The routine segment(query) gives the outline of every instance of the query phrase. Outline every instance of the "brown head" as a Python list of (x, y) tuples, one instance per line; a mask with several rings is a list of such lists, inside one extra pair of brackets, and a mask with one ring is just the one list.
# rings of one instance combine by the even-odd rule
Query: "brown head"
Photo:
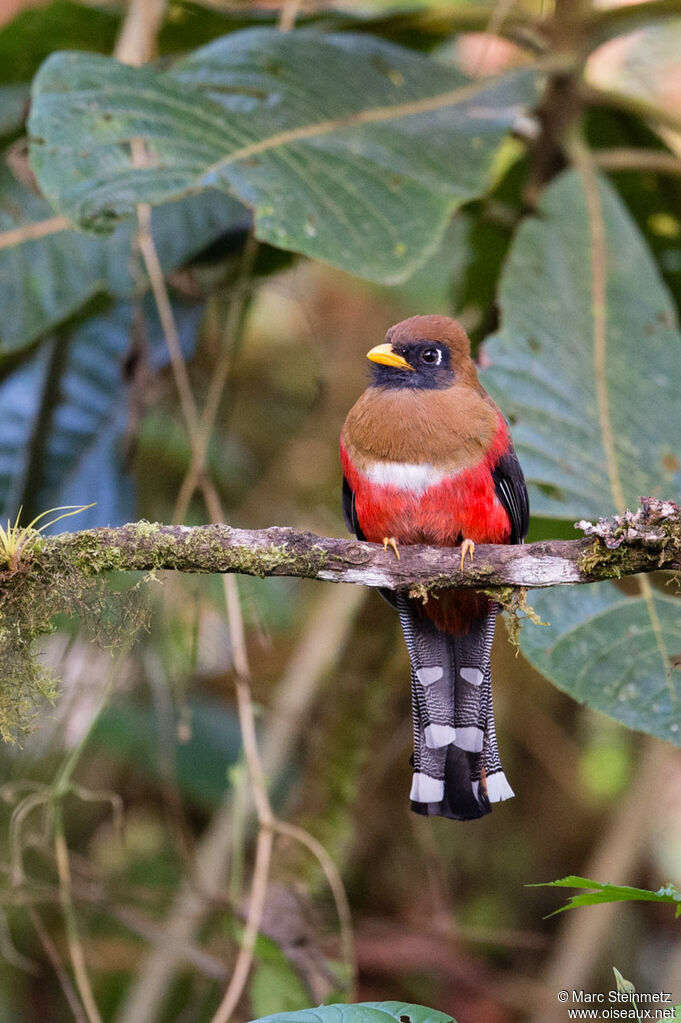
[(477, 375), (470, 356), (470, 343), (465, 331), (457, 322), (447, 317), (438, 315), (412, 316), (388, 329), (385, 344), (374, 347), (367, 355), (373, 363), (373, 383), (379, 386), (400, 388), (446, 389), (456, 382), (478, 387)]
[(372, 364), (372, 385), (362, 394), (349, 413), (343, 429), (343, 443), (353, 463), (359, 468), (368, 460), (386, 460), (413, 463), (427, 462), (453, 473), (481, 461), (499, 428), (500, 412), (479, 383), (474, 363), (471, 359), (469, 339), (461, 326), (447, 316), (413, 316), (388, 329), (385, 343), (375, 347), (367, 354)]

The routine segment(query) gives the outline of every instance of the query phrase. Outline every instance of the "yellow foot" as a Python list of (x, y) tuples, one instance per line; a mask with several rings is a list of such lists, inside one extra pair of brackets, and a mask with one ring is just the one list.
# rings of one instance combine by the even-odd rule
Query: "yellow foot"
[(392, 548), (398, 560), (400, 560), (400, 554), (398, 548), (398, 541), (393, 537), (384, 537), (383, 542), (384, 550), (387, 551), (388, 547)]
[(466, 538), (462, 540), (461, 549), (461, 571), (464, 571), (464, 564), (466, 555), (468, 554), (472, 562), (474, 558), (475, 544), (472, 540)]

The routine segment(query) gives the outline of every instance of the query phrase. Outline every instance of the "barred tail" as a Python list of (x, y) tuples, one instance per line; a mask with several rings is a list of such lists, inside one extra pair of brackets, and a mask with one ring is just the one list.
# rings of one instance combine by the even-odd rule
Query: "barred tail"
[(493, 717), (490, 657), (497, 611), (496, 607), (474, 621), (467, 635), (454, 635), (440, 631), (432, 621), (416, 611), (410, 599), (400, 593), (395, 600), (410, 657), (414, 738), (413, 777), (411, 793), (412, 810), (423, 815), (437, 815), (460, 820), (476, 819), (491, 811), (490, 803), (510, 798), (513, 794), (501, 767)]

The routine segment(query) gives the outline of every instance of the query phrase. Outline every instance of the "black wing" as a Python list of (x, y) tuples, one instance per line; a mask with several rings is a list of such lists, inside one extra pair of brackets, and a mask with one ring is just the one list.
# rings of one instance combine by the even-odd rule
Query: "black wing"
[(497, 497), (508, 513), (511, 523), (511, 530), (510, 543), (515, 544), (523, 542), (529, 528), (529, 501), (524, 476), (518, 458), (512, 446), (497, 462), (492, 472)]
[(342, 507), (344, 519), (347, 527), (349, 531), (354, 533), (359, 540), (365, 540), (365, 537), (360, 527), (356, 513), (355, 502), (355, 496), (345, 476), (343, 476), (342, 491)]

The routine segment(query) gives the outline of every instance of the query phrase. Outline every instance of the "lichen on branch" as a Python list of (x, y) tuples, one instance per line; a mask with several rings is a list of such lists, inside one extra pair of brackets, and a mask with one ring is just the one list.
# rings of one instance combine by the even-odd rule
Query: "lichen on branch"
[(167, 569), (193, 573), (236, 573), (260, 576), (291, 576), (398, 589), (420, 587), (467, 586), (487, 589), (495, 586), (540, 587), (589, 582), (662, 569), (681, 569), (681, 509), (673, 502), (644, 497), (638, 511), (577, 525), (589, 535), (581, 539), (537, 542), (521, 546), (477, 545), (474, 560), (461, 567), (458, 549), (423, 546), (402, 546), (399, 560), (390, 548), (354, 540), (327, 538), (285, 527), (251, 530), (233, 528), (222, 524), (191, 527), (144, 522), (63, 534), (42, 540), (40, 562), (48, 575), (69, 565), (91, 576), (109, 571), (147, 571)]
[(5, 740), (28, 729), (35, 702), (55, 695), (54, 679), (34, 656), (34, 640), (51, 629), (55, 614), (78, 616), (102, 645), (115, 649), (128, 642), (145, 616), (141, 604), (129, 595), (119, 595), (106, 583), (105, 572), (173, 570), (190, 573), (237, 573), (258, 576), (290, 576), (415, 591), (426, 597), (430, 589), (464, 585), (489, 592), (505, 606), (524, 601), (524, 589), (596, 581), (662, 569), (681, 570), (681, 510), (675, 503), (646, 497), (637, 511), (578, 525), (587, 535), (576, 540), (544, 541), (521, 546), (477, 545), (474, 560), (462, 566), (458, 549), (403, 545), (399, 558), (381, 545), (346, 539), (327, 538), (281, 526), (260, 530), (236, 529), (223, 524), (192, 527), (142, 522), (44, 537), (39, 535), (23, 549), (20, 564), (0, 568), (0, 734)]

